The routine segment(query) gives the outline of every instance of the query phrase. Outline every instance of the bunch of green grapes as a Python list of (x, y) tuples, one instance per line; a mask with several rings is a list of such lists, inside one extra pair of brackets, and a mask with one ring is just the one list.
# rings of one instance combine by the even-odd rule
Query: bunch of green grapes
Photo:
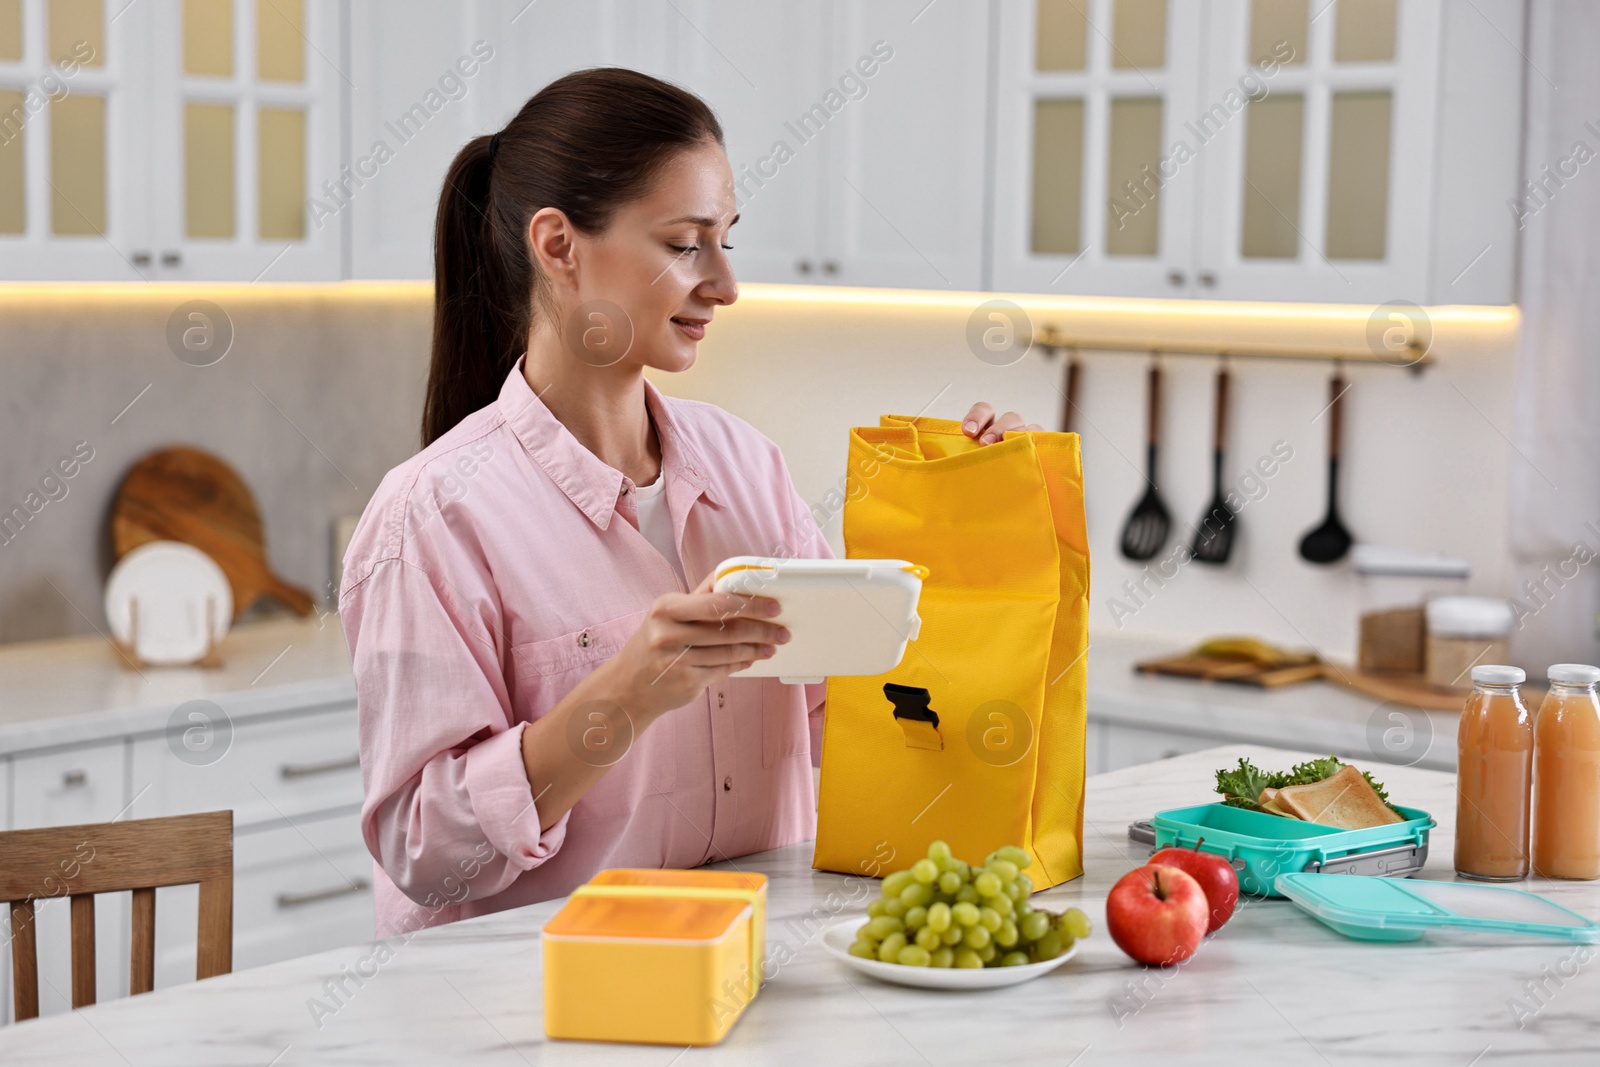
[(1031, 906), (1032, 881), (1022, 871), (1033, 863), (1026, 850), (1008, 845), (994, 851), (977, 867), (954, 857), (945, 841), (933, 841), (923, 859), (882, 879), (882, 895), (868, 905), (868, 921), (859, 928), (849, 951), (852, 956), (911, 966), (972, 968), (1018, 965), (1055, 959), (1091, 930), (1086, 914), (1074, 907), (1059, 915)]

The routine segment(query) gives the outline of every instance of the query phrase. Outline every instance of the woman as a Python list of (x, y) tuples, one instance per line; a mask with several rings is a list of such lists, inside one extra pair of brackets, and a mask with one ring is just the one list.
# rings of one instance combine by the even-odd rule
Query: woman
[[(729, 555), (824, 557), (830, 554), (775, 445), (743, 421), (710, 405), (665, 397), (641, 373), (688, 369), (715, 311), (738, 297), (726, 239), (737, 217), (732, 176), (716, 117), (696, 96), (635, 71), (604, 69), (573, 73), (544, 88), (500, 133), (469, 142), (449, 168), (437, 213), (435, 326), (420, 453), (390, 472), (367, 507), (346, 554), (340, 607), (359, 693), (364, 838), (374, 857), (379, 937), (563, 895), (606, 866), (690, 867), (810, 838), (815, 825), (810, 758), (817, 752), (824, 688), (728, 677), (788, 640), (772, 600), (711, 593), (710, 571)], [(984, 443), (1029, 425), (976, 404), (964, 426)]]

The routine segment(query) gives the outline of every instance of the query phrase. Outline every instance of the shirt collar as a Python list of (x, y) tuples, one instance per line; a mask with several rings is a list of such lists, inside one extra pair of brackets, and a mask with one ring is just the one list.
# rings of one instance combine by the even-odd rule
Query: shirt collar
[[(530, 455), (568, 497), (598, 528), (607, 529), (625, 480), (621, 472), (604, 463), (576, 439), (533, 391), (523, 373), (525, 356), (518, 358), (504, 382), (497, 402), (504, 419)], [(643, 379), (647, 406), (660, 438), (664, 478), (686, 482), (693, 487), (695, 496), (703, 495), (714, 504), (724, 503), (719, 491), (714, 489), (705, 465), (679, 422), (673, 416), (670, 401), (648, 379)]]

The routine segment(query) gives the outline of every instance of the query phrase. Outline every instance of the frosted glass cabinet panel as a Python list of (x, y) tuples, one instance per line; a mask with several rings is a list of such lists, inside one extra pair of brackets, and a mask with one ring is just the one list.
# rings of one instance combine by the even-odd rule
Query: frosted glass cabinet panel
[(993, 285), (996, 289), (1069, 293), (1182, 295), (1187, 289), (1200, 177), (1189, 150), (1174, 151), (1185, 120), (1196, 111), (1202, 4), (1151, 0), (1043, 0), (999, 5), (996, 48), (999, 103), (996, 114)]
[(162, 277), (256, 281), (337, 278), (341, 273), (339, 229), (309, 225), (312, 191), (324, 181), (341, 181), (337, 122), (347, 75), (338, 68), (338, 4), (333, 0), (185, 0), (180, 4), (159, 4), (149, 18), (155, 52), (174, 61), (162, 64), (152, 82), (153, 110), (169, 120), (157, 126), (163, 152), (183, 162), (182, 173), (155, 186), (158, 271)]
[[(1207, 0), (1212, 14), (1207, 99), (1223, 100), (1252, 71), (1259, 90), (1205, 147), (1207, 211), (1200, 218), (1198, 276), (1212, 280), (1206, 291), (1220, 297), (1378, 302), (1424, 295), (1428, 278), (1441, 19), (1439, 0), (1334, 0), (1329, 9), (1288, 0)], [(1279, 60), (1262, 71), (1258, 53)]]
[(131, 280), (141, 277), (132, 254), (142, 227), (138, 212), (145, 179), (141, 160), (127, 141), (127, 118), (137, 112), (128, 66), (143, 42), (138, 19), (115, 22), (106, 15), (106, 0), (0, 0), (0, 278), (100, 277)]
[(332, 279), (341, 276), (340, 231), (307, 225), (313, 188), (340, 178), (339, 124), (345, 78), (339, 68), (339, 0), (0, 0), (0, 278), (110, 280), (202, 279), (242, 281)]
[(1434, 222), (1432, 205), (1443, 18), (1440, 0), (1004, 0), (999, 4), (993, 253), (994, 289), (1066, 293), (1363, 302), (1426, 297)]

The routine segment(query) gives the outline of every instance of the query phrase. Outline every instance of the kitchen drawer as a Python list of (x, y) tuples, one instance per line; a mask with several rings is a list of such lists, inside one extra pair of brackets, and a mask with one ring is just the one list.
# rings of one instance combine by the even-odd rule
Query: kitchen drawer
[[(358, 815), (353, 812), (255, 832), (236, 833), (234, 861), (234, 971), (371, 940), (374, 930), (371, 857), (361, 837)], [(193, 885), (157, 890), (157, 989), (194, 980), (197, 889)]]
[[(135, 817), (151, 817), (201, 811), (233, 809), (236, 829), (361, 803), (363, 792), (358, 757), (356, 711), (354, 703), (319, 712), (273, 719), (246, 719), (231, 725), (231, 741), (201, 754), (186, 750), (180, 732), (140, 738), (132, 742), (131, 781), (135, 795), (149, 786), (132, 809)], [(231, 724), (196, 721), (195, 729), (216, 731), (219, 738)]]
[(1217, 738), (1171, 731), (1154, 730), (1106, 723), (1105, 770), (1112, 771), (1135, 765), (1153, 762), (1213, 747), (1219, 743)]
[[(121, 740), (38, 754), (13, 756), (9, 761), (12, 828), (17, 829), (112, 821), (127, 804), (124, 775), (125, 745)], [(36, 940), (40, 974), (40, 1014), (51, 1014), (70, 1010), (70, 917), (65, 896), (36, 902)], [(96, 897), (97, 997), (107, 999), (126, 994), (130, 900), (127, 894)], [(12, 1007), (8, 990), (3, 1015), (10, 1022)], [(4, 972), (10, 972), (8, 951)]]
[(124, 775), (124, 742), (120, 740), (39, 754), (14, 756), (12, 760), (12, 788), (13, 804), (11, 828), (18, 829), (108, 821), (120, 815), (127, 803)]

